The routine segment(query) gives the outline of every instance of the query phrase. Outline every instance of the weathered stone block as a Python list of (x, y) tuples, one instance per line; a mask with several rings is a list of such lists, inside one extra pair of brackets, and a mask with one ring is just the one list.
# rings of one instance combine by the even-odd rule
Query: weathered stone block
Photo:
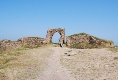
[(65, 43), (65, 29), (59, 28), (55, 29), (48, 29), (45, 41), (43, 42), (46, 43), (50, 43), (52, 40), (53, 35), (57, 32), (59, 33), (61, 37), (60, 38), (59, 43), (61, 44)]

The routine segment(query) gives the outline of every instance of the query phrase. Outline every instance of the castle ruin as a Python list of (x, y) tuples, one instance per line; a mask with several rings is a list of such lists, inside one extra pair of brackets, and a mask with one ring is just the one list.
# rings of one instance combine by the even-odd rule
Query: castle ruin
[(114, 43), (111, 41), (103, 40), (92, 36), (84, 33), (80, 33), (79, 35), (77, 34), (71, 35), (73, 36), (67, 36), (66, 38), (66, 42), (65, 39), (65, 29), (63, 28), (53, 28), (55, 29), (49, 28), (47, 32), (46, 38), (34, 37), (26, 37), (18, 39), (17, 41), (3, 40), (0, 41), (0, 51), (10, 50), (15, 49), (22, 47), (26, 47), (31, 48), (37, 47), (41, 45), (50, 43), (52, 42), (52, 38), (53, 36), (56, 32), (60, 34), (59, 44), (61, 48), (63, 44), (64, 44), (65, 42), (68, 47), (73, 45), (76, 44), (81, 43), (85, 43), (90, 44), (96, 46), (112, 47), (114, 46)]
[(46, 37), (44, 43), (48, 43), (52, 42), (52, 38), (55, 33), (58, 32), (60, 35), (59, 44), (64, 44), (65, 42), (65, 29), (61, 28), (56, 28), (58, 29), (48, 29)]

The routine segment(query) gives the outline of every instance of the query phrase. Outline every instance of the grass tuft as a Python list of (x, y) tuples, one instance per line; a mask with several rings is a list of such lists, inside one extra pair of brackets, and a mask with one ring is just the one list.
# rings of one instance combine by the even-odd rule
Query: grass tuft
[(118, 46), (116, 46), (108, 49), (113, 52), (118, 52)]

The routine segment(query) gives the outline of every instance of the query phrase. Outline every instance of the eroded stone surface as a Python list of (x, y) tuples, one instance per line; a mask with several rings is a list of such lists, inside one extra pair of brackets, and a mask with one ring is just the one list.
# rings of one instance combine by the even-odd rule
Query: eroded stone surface
[(23, 37), (25, 38), (18, 39), (18, 43), (20, 41), (21, 42), (23, 46), (36, 47), (39, 45), (43, 44), (44, 38), (36, 37)]
[(81, 34), (76, 34), (66, 37), (66, 42), (67, 46), (69, 46), (80, 43), (90, 44), (96, 46), (110, 47), (114, 47), (114, 43), (112, 41), (106, 40), (101, 39), (90, 35), (85, 33), (79, 33)]
[(45, 41), (44, 42), (44, 43), (48, 43), (52, 42), (52, 38), (53, 36), (57, 31), (60, 35), (60, 38), (59, 43), (62, 44), (65, 42), (65, 29), (59, 28), (55, 29), (48, 29)]
[(36, 37), (27, 37), (21, 38), (16, 41), (6, 40), (1, 40), (0, 43), (0, 50), (2, 51), (3, 49), (3, 51), (7, 50), (16, 49), (22, 47), (30, 47), (31, 48), (39, 46), (46, 43), (50, 43), (52, 40), (53, 35), (57, 32), (60, 34), (60, 38), (59, 43), (61, 47), (62, 45), (65, 41), (65, 29), (59, 28), (55, 28), (57, 29), (48, 29), (47, 34), (45, 40), (44, 38)]
[(26, 37), (18, 39), (17, 41), (3, 40), (0, 41), (0, 50), (7, 50), (19, 48), (23, 46), (28, 47), (32, 47), (30, 48), (37, 47), (39, 45), (50, 43), (52, 42), (52, 38), (55, 33), (58, 32), (60, 35), (59, 43), (61, 47), (62, 47), (65, 42), (66, 44), (66, 45), (70, 47), (72, 45), (80, 43), (84, 43), (91, 44), (95, 46), (96, 46), (100, 45), (98, 46), (113, 47), (114, 45), (115, 44), (111, 41), (103, 40), (92, 36), (84, 33), (80, 33), (79, 35), (77, 34), (75, 34), (71, 36), (66, 37), (66, 42), (65, 39), (65, 29), (63, 28), (53, 28), (55, 29), (49, 28), (47, 32), (46, 38), (44, 39), (45, 38), (35, 37)]
[(21, 38), (16, 41), (4, 40), (0, 41), (0, 51), (10, 50), (15, 49), (22, 47), (26, 47), (31, 48), (41, 46), (39, 45), (43, 44), (44, 39), (39, 37), (23, 37), (25, 38)]

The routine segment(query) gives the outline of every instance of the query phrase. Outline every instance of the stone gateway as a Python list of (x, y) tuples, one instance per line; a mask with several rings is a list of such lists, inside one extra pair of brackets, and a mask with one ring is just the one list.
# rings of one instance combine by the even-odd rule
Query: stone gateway
[(58, 32), (60, 35), (59, 43), (61, 47), (64, 43), (65, 41), (65, 29), (63, 28), (58, 28), (54, 29), (48, 29), (45, 41), (43, 42), (48, 43), (52, 42), (52, 38), (55, 33)]

